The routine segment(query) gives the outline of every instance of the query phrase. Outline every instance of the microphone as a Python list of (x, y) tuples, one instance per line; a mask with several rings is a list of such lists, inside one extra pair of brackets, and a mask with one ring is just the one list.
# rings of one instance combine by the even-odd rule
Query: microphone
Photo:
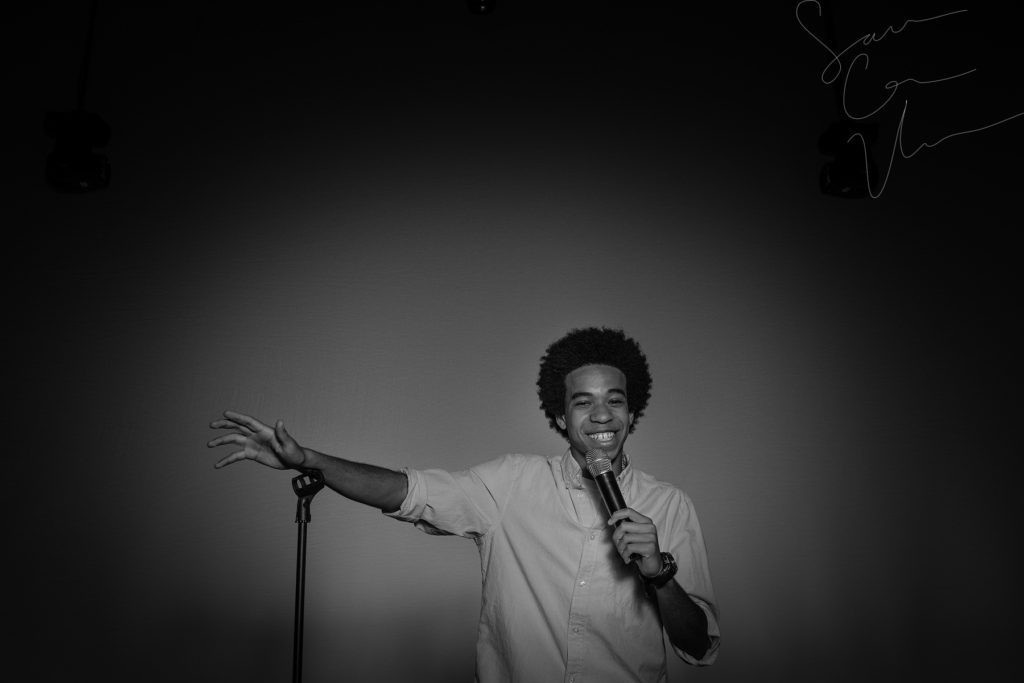
[[(587, 469), (595, 481), (602, 499), (608, 512), (609, 516), (616, 511), (627, 507), (624, 500), (610, 461), (605, 453), (599, 449), (590, 449), (585, 454)], [(630, 562), (635, 562), (642, 558), (635, 553), (630, 556)], [(623, 521), (616, 522), (616, 527)]]
[(585, 454), (587, 468), (597, 485), (602, 499), (609, 515), (618, 510), (627, 507), (613, 471), (611, 463), (606, 454), (599, 449), (590, 449)]

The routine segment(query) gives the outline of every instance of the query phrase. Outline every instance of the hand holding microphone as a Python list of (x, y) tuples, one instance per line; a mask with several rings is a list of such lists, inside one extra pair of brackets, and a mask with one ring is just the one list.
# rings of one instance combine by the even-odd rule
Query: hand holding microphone
[(652, 520), (626, 506), (611, 463), (606, 454), (598, 449), (591, 449), (585, 453), (588, 471), (594, 479), (609, 515), (608, 524), (616, 527), (611, 538), (619, 554), (626, 563), (635, 562), (638, 569), (644, 577), (654, 577), (662, 571), (662, 559), (657, 536), (657, 530)]

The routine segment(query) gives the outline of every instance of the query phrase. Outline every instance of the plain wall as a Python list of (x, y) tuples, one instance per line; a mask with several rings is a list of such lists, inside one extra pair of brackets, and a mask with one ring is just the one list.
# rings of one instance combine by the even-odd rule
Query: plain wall
[[(733, 681), (996, 680), (1019, 642), (1016, 478), (1019, 409), (1016, 251), (1022, 119), (897, 160), (878, 200), (844, 200), (819, 194), (817, 137), (835, 117), (832, 90), (817, 79), (828, 59), (794, 21), (793, 4), (681, 11), (647, 6), (623, 17), (598, 3), (587, 14), (506, 2), (490, 17), (470, 16), (462, 4), (316, 9), (101, 7), (88, 106), (111, 122), (113, 183), (105, 192), (76, 196), (55, 194), (40, 179), (50, 143), (40, 134), (43, 112), (71, 107), (88, 7), (56, 2), (14, 16), (13, 162), (7, 170), (8, 265), (10, 409), (7, 479), (13, 680), (276, 681), (290, 672), (296, 536), (290, 474), (243, 463), (214, 472), (207, 424), (228, 408), (284, 423), (303, 445), (382, 466), (461, 469), (511, 451), (557, 456), (566, 448), (539, 411), (534, 382), (543, 348), (574, 326), (620, 326), (642, 343), (653, 369), (653, 399), (627, 448), (637, 466), (688, 491), (700, 512), (721, 612), (723, 644), (717, 665), (698, 671), (672, 659), (671, 680)], [(472, 680), (480, 566), (472, 542), (433, 537), (326, 492), (316, 498), (309, 533), (304, 668), (306, 681)], [(943, 43), (990, 71), (969, 90), (947, 90), (941, 105), (915, 101), (916, 143), (1024, 111), (1018, 91), (993, 73), (1008, 48), (995, 9)], [(848, 39), (922, 13), (918, 8), (858, 10), (846, 2), (839, 16)], [(928, 74), (906, 42), (909, 65), (890, 61), (892, 78)], [(888, 155), (899, 111), (885, 110), (879, 158)]]

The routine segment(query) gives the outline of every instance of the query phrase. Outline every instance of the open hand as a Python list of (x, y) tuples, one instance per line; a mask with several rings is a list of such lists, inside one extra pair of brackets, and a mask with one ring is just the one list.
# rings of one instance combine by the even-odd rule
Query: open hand
[(253, 460), (263, 465), (276, 469), (300, 468), (306, 461), (305, 451), (285, 430), (282, 421), (278, 420), (273, 428), (250, 416), (226, 410), (223, 419), (215, 420), (210, 424), (210, 428), (231, 430), (231, 432), (208, 442), (207, 446), (211, 448), (229, 444), (241, 447), (215, 464), (215, 468), (220, 468), (244, 459)]

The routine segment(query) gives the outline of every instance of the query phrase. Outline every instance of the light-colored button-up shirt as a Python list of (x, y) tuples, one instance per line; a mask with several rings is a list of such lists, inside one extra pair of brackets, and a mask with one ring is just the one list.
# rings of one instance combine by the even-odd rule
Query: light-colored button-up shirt
[[(403, 470), (409, 479), (408, 494), (400, 509), (388, 515), (410, 522), (429, 534), (454, 534), (475, 540), (480, 554), (483, 583), (481, 614), (478, 630), (476, 676), (478, 683), (667, 681), (665, 640), (655, 597), (648, 594), (631, 565), (625, 565), (613, 546), (606, 511), (593, 482), (585, 478), (569, 450), (560, 458), (512, 454), (461, 472)], [(679, 564), (675, 579), (707, 615), (712, 645), (700, 661), (672, 646), (678, 656), (692, 664), (711, 664), (717, 656), (719, 632), (715, 603), (702, 534), (693, 505), (685, 493), (632, 467), (624, 454), (625, 463), (618, 478), (626, 505), (654, 520), (661, 549), (671, 553)]]

